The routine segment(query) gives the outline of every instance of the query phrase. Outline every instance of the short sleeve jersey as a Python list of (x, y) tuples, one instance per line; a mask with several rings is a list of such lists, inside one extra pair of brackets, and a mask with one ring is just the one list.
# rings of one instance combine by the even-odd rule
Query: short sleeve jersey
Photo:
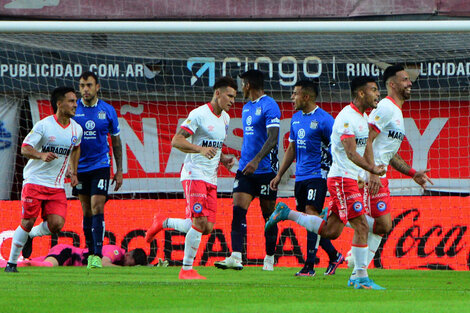
[(217, 153), (214, 158), (209, 159), (198, 153), (188, 153), (185, 158), (184, 164), (181, 173), (181, 181), (188, 180), (202, 180), (213, 185), (217, 185), (217, 174), (218, 166), (220, 161), (221, 151), (227, 132), (229, 126), (230, 118), (227, 112), (223, 111), (220, 115), (216, 115), (213, 111), (212, 105), (208, 103), (191, 111), (186, 120), (180, 126), (192, 135), (187, 139), (193, 144), (204, 147), (213, 147), (217, 149)]
[(83, 138), (81, 148), (81, 153), (78, 168), (78, 172), (87, 172), (93, 170), (110, 166), (110, 160), (108, 138), (108, 134), (115, 136), (120, 135), (119, 123), (115, 109), (109, 104), (99, 99), (93, 106), (85, 106), (81, 98), (77, 102), (77, 108), (74, 120), (82, 126), (83, 130)]
[(124, 258), (126, 251), (118, 246), (114, 245), (104, 245), (102, 249), (102, 253), (103, 257), (107, 257), (111, 260), (112, 264), (121, 265), (123, 264)]
[(28, 144), (40, 152), (52, 152), (56, 154), (58, 158), (49, 162), (45, 162), (39, 159), (30, 159), (27, 163), (23, 171), (24, 180), (23, 185), (30, 183), (53, 188), (64, 188), (64, 179), (70, 159), (70, 155), (74, 147), (79, 146), (82, 138), (82, 129), (78, 123), (71, 119), (68, 125), (64, 126), (59, 123), (55, 115), (51, 115), (36, 123), (31, 131), (23, 141), (23, 146)]
[(295, 143), (296, 151), (296, 181), (301, 181), (313, 178), (321, 178), (326, 179), (331, 165), (330, 139), (334, 120), (332, 116), (321, 108), (317, 107), (311, 112), (306, 114), (301, 111), (295, 113), (291, 120), (291, 126), (290, 130), (289, 141)]
[(383, 165), (387, 166), (400, 147), (405, 135), (404, 121), (402, 111), (391, 97), (386, 97), (379, 102), (376, 109), (372, 111), (369, 117), (369, 125), (379, 133), (373, 143), (374, 160), (376, 165)]
[(331, 147), (333, 162), (328, 177), (344, 177), (356, 180), (358, 179), (358, 175), (361, 168), (355, 164), (348, 158), (341, 140), (350, 137), (354, 137), (356, 142), (356, 150), (362, 157), (364, 154), (369, 132), (368, 130), (367, 113), (361, 114), (355, 105), (351, 104), (342, 109), (335, 120), (331, 137)]
[[(267, 129), (271, 127), (280, 127), (280, 121), (281, 113), (278, 105), (274, 99), (266, 95), (264, 95), (254, 101), (250, 101), (244, 105), (242, 113), (243, 135), (243, 142), (241, 152), (241, 157), (239, 161), (239, 170), (243, 170), (248, 163), (258, 154), (268, 137)], [(276, 173), (278, 169), (278, 142), (268, 155), (261, 160), (254, 174), (261, 174), (274, 172)]]

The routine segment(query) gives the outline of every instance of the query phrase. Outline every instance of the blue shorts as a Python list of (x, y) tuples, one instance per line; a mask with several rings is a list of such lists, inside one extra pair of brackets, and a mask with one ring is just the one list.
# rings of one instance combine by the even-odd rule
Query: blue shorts
[(277, 191), (273, 190), (269, 187), (270, 182), (276, 175), (273, 171), (272, 173), (260, 174), (244, 175), (241, 171), (237, 171), (235, 179), (234, 184), (233, 192), (241, 192), (250, 194), (254, 197), (258, 197), (261, 199), (272, 200), (276, 200), (277, 196)]
[(327, 180), (320, 178), (311, 178), (303, 181), (295, 182), (295, 196), (297, 205), (296, 209), (300, 212), (305, 212), (306, 205), (313, 206), (318, 213), (322, 212), (326, 195), (327, 189)]
[(82, 172), (77, 174), (78, 181), (79, 181), (77, 186), (73, 188), (73, 192), (72, 194), (76, 196), (80, 194), (83, 195), (87, 195), (91, 196), (96, 195), (103, 195), (107, 196), (108, 192), (110, 176), (110, 167), (105, 167), (86, 172)]

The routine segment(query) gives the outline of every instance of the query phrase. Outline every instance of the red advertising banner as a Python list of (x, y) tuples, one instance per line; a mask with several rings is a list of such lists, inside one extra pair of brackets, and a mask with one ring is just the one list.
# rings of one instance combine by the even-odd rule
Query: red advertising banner
[[(113, 101), (111, 103), (116, 110), (120, 121), (122, 143), (125, 150), (123, 162), (125, 182), (120, 192), (125, 193), (182, 191), (179, 179), (179, 174), (185, 154), (171, 147), (171, 138), (176, 133), (178, 126), (187, 116), (191, 110), (202, 104), (194, 102), (167, 102), (161, 101), (135, 102)], [(470, 116), (470, 101), (410, 101), (405, 103), (403, 110), (405, 121), (406, 137), (398, 153), (416, 169), (430, 168), (429, 176), (433, 178), (434, 184), (428, 188), (435, 191), (470, 193)], [(223, 152), (238, 157), (242, 142), (241, 113), (243, 103), (238, 103), (230, 110), (231, 123)], [(423, 191), (412, 180), (391, 169), (389, 173), (392, 195), (420, 195)], [(288, 137), (293, 107), (291, 102), (280, 102), (282, 116), (280, 134), (282, 139), (278, 158), (282, 161), (284, 150), (288, 144)], [(33, 122), (50, 114), (51, 110), (48, 100), (34, 99), (30, 101), (33, 114)], [(219, 191), (231, 193), (234, 174), (221, 167), (219, 174)], [(348, 103), (318, 103), (321, 107), (334, 116)], [(293, 188), (293, 177), (283, 187), (283, 196), (291, 196)], [(232, 171), (236, 171), (236, 165)]]
[[(470, 270), (470, 197), (392, 197), (392, 218), (394, 222), (394, 229), (384, 239), (371, 267), (382, 267), (388, 269), (439, 269)], [(157, 211), (168, 217), (184, 217), (185, 200), (112, 200), (107, 203), (105, 212), (106, 228), (105, 244), (109, 242), (130, 249), (141, 247), (146, 251), (153, 263), (160, 258), (165, 258), (173, 265), (180, 265), (183, 257), (184, 241), (184, 234), (168, 230), (162, 231), (151, 244), (147, 244), (144, 239), (146, 229), (151, 225), (153, 216)], [(230, 237), (232, 214), (232, 199), (219, 199), (217, 217), (215, 228), (211, 234), (203, 237), (194, 265), (210, 266), (230, 253), (231, 249)], [(279, 239), (276, 254), (277, 266), (302, 266), (305, 257), (306, 241), (306, 230), (289, 220), (279, 224)], [(82, 228), (82, 211), (78, 200), (69, 201), (67, 219), (63, 231), (59, 236), (35, 238), (33, 244), (33, 257), (47, 254), (52, 244), (63, 243), (84, 247), (85, 243)], [(265, 254), (264, 223), (256, 200), (248, 210), (247, 227), (248, 232), (246, 257), (248, 265), (261, 264)], [(21, 206), (19, 201), (0, 201), (0, 258), (8, 259), (11, 245), (11, 238), (20, 221)], [(340, 252), (345, 254), (349, 251), (352, 238), (352, 229), (345, 228), (343, 234), (333, 243)], [(328, 256), (319, 248), (320, 267), (326, 267), (328, 263)], [(293, 198), (282, 200), (292, 207), (296, 204)]]

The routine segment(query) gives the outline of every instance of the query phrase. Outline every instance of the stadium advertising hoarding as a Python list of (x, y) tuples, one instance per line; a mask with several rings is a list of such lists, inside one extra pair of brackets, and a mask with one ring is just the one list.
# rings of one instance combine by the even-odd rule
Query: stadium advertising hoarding
[[(470, 197), (392, 197), (392, 218), (395, 227), (383, 240), (372, 266), (390, 269), (435, 269), (470, 270)], [(150, 245), (144, 241), (145, 232), (150, 225), (156, 210), (169, 217), (180, 217), (184, 214), (185, 200), (181, 199), (167, 200), (110, 200), (106, 208), (106, 243), (116, 244), (124, 248), (132, 249), (138, 247), (144, 248), (154, 264), (160, 257), (169, 260), (171, 265), (181, 265), (184, 247), (184, 234), (174, 231), (162, 231)], [(232, 199), (218, 199), (218, 207), (217, 218), (214, 230), (209, 236), (203, 236), (194, 265), (210, 266), (230, 253), (230, 238), (232, 214)], [(276, 253), (278, 266), (302, 266), (305, 258), (306, 236), (305, 229), (290, 221), (279, 223), (279, 242)], [(52, 244), (63, 243), (84, 247), (85, 242), (81, 226), (82, 212), (79, 200), (69, 201), (67, 221), (60, 236), (53, 235), (34, 239), (33, 256), (46, 255)], [(247, 242), (246, 259), (248, 265), (261, 265), (265, 255), (264, 236), (264, 221), (259, 213), (260, 207), (255, 200), (249, 210), (247, 217)], [(0, 258), (7, 259), (11, 244), (11, 238), (20, 218), (20, 201), (0, 201), (0, 230)], [(353, 233), (351, 229), (346, 228), (341, 237), (333, 242), (339, 251), (344, 254), (349, 251)], [(320, 260), (318, 267), (327, 267), (329, 258), (321, 248), (318, 252)], [(291, 198), (285, 200), (290, 207), (295, 207), (295, 200)], [(132, 212), (132, 223), (129, 222), (129, 212)]]
[[(139, 102), (110, 101), (117, 112), (120, 123), (122, 145), (125, 150), (123, 154), (124, 183), (119, 193), (138, 193), (183, 192), (179, 179), (179, 174), (185, 155), (178, 150), (171, 147), (171, 140), (179, 125), (186, 118), (190, 111), (203, 103), (188, 102), (143, 101)], [(428, 189), (435, 191), (468, 193), (470, 189), (470, 152), (469, 137), (470, 139), (469, 110), (470, 102), (444, 101), (407, 101), (402, 109), (405, 119), (406, 137), (399, 152), (402, 157), (416, 169), (428, 168), (435, 184)], [(237, 103), (229, 112), (232, 118), (223, 152), (239, 157), (242, 140), (241, 110), (243, 103)], [(393, 195), (422, 195), (422, 189), (410, 179), (391, 169), (388, 174)], [(287, 140), (290, 126), (290, 119), (293, 113), (292, 102), (280, 102), (282, 115), (280, 135), (282, 139), (279, 151), (279, 159), (282, 160), (284, 151), (288, 144)], [(48, 100), (40, 97), (32, 97), (30, 101), (34, 122), (50, 114), (51, 110)], [(223, 168), (219, 168), (219, 192), (231, 192), (235, 168), (230, 172)], [(321, 107), (334, 116), (348, 103), (318, 103)], [(283, 182), (281, 196), (292, 196), (294, 179), (292, 175), (288, 180)], [(69, 196), (71, 188), (67, 188)]]
[[(266, 75), (266, 90), (274, 92), (289, 92), (298, 80), (319, 78), (321, 90), (331, 92), (349, 89), (349, 83), (352, 78), (362, 75), (373, 76), (380, 80), (383, 71), (384, 63), (376, 62), (345, 62), (344, 59), (354, 59), (354, 56), (341, 53), (330, 55), (327, 59), (314, 55), (254, 56), (238, 55), (234, 54), (220, 59), (216, 56), (187, 57), (186, 59), (149, 59), (100, 55), (78, 54), (59, 52), (32, 51), (28, 53), (15, 55), (14, 60), (9, 53), (0, 53), (0, 75), (3, 91), (8, 92), (18, 90), (25, 92), (49, 92), (50, 86), (65, 85), (77, 85), (77, 79), (85, 71), (91, 71), (96, 73), (104, 90), (108, 92), (126, 91), (131, 92), (169, 94), (175, 91), (203, 94), (209, 91), (217, 77), (228, 75), (235, 77), (242, 72), (253, 68), (262, 70)], [(453, 59), (451, 60), (415, 61), (406, 62), (420, 73), (414, 87), (421, 90), (436, 89), (442, 90), (467, 86), (470, 73), (470, 59)]]

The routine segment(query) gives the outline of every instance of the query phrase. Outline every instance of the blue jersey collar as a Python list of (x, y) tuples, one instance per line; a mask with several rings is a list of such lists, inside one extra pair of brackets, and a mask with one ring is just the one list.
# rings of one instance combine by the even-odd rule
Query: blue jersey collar
[(314, 114), (317, 109), (319, 108), (318, 105), (310, 112), (306, 113), (304, 113), (302, 112), (303, 115), (310, 115)]
[(263, 95), (257, 99), (251, 102), (254, 104), (260, 101), (263, 97), (268, 96), (265, 94)]
[(99, 101), (98, 97), (96, 101), (93, 105), (89, 106), (87, 105), (83, 102), (83, 98), (80, 99), (80, 100), (82, 104), (86, 107), (92, 108), (90, 107), (96, 107)]

